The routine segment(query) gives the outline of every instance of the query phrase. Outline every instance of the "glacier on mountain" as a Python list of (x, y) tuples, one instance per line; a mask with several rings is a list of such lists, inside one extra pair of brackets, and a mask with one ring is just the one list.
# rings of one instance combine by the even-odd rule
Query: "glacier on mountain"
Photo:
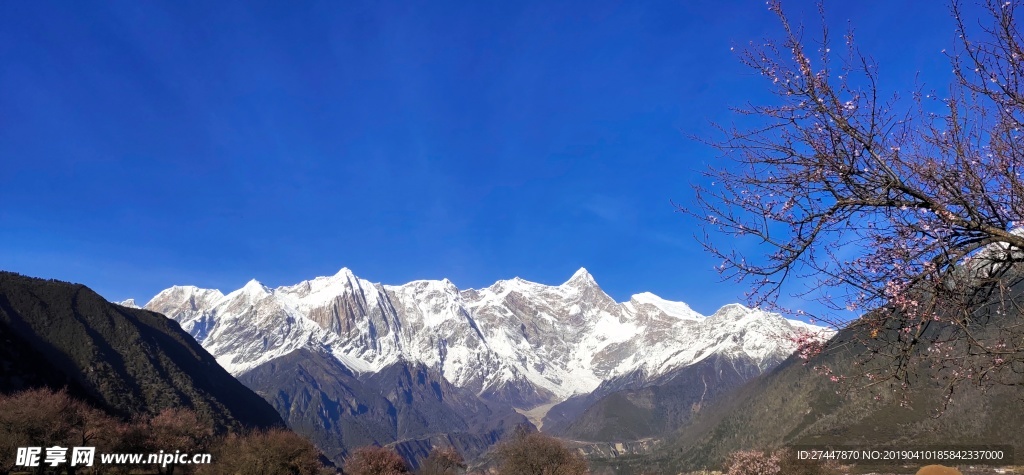
[(143, 307), (162, 313), (182, 324), (230, 373), (238, 375), (301, 348), (330, 354), (353, 371), (370, 374), (402, 360), (438, 369), (450, 383), (472, 390), (483, 397), (501, 399), (523, 408), (556, 401), (594, 390), (603, 381), (639, 371), (651, 378), (700, 361), (711, 355), (741, 356), (766, 363), (793, 352), (792, 337), (799, 332), (814, 332), (827, 339), (832, 333), (824, 328), (735, 304), (726, 305), (709, 317), (701, 315), (680, 302), (668, 301), (648, 292), (633, 295), (628, 302), (619, 303), (603, 292), (588, 271), (580, 269), (567, 282), (553, 287), (516, 278), (499, 281), (487, 288), (461, 290), (448, 280), (420, 280), (397, 286), (372, 283), (343, 268), (337, 274), (271, 289), (254, 280), (225, 296), (220, 291), (179, 285), (160, 292)]

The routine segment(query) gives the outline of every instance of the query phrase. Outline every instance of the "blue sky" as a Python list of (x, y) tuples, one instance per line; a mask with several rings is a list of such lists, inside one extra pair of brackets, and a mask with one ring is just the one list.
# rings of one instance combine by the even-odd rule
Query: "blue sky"
[[(705, 314), (743, 297), (744, 286), (721, 281), (695, 239), (696, 224), (674, 210), (670, 202), (688, 203), (703, 167), (720, 163), (716, 153), (688, 136), (714, 136), (710, 121), (731, 122), (729, 107), (769, 100), (763, 80), (742, 66), (731, 49), (778, 34), (777, 24), (762, 1), (635, 2), (135, 2), (1, 2), (0, 15), (0, 268), (30, 275), (80, 282), (115, 300), (131, 297), (143, 301), (174, 283), (233, 290), (254, 277), (274, 287), (350, 268), (362, 278), (390, 284), (446, 276), (461, 288), (481, 287), (514, 276), (548, 284), (560, 284), (582, 265), (618, 301), (644, 290), (687, 303)], [(916, 79), (942, 89), (950, 69), (940, 50), (952, 46), (955, 35), (947, 9), (938, 2), (870, 1), (828, 4), (828, 20), (838, 35), (852, 21), (861, 47), (881, 64), (882, 89), (909, 92)], [(817, 20), (807, 2), (790, 2), (786, 9), (811, 25)]]

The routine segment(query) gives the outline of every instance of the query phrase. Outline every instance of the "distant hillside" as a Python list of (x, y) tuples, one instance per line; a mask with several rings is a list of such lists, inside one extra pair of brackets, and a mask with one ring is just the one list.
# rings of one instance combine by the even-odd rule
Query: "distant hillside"
[(623, 473), (641, 473), (654, 467), (663, 472), (717, 467), (728, 453), (741, 449), (768, 448), (796, 444), (868, 444), (890, 446), (953, 444), (1012, 444), (1017, 454), (1024, 454), (1024, 414), (1020, 409), (1024, 400), (1024, 390), (1018, 387), (1000, 386), (984, 391), (974, 386), (963, 387), (941, 417), (934, 417), (941, 401), (940, 385), (925, 368), (917, 368), (918, 383), (911, 395), (909, 408), (902, 407), (890, 388), (877, 400), (867, 391), (861, 390), (848, 395), (837, 394), (838, 385), (813, 370), (814, 365), (828, 364), (839, 374), (857, 372), (853, 366), (864, 349), (851, 341), (851, 330), (844, 330), (837, 335), (833, 347), (837, 349), (812, 360), (805, 365), (803, 360), (791, 357), (774, 370), (748, 383), (696, 417), (649, 458), (620, 459), (611, 462)]
[(154, 414), (168, 407), (186, 407), (211, 420), (219, 429), (280, 426), (283, 422), (271, 406), (232, 377), (189, 335), (175, 322), (157, 313), (111, 304), (84, 285), (28, 277), (0, 271), (0, 392), (7, 393), (34, 387), (67, 388), (73, 393), (112, 413), (123, 417), (139, 414)]
[[(549, 429), (549, 419), (545, 419), (544, 431), (576, 440), (588, 441), (620, 442), (665, 436), (685, 425), (703, 409), (762, 372), (755, 361), (739, 357), (729, 358), (713, 354), (706, 359), (663, 376), (646, 384), (608, 392), (591, 403), (580, 413), (563, 422), (559, 421)], [(559, 406), (571, 404), (575, 401), (570, 400), (553, 408), (549, 416), (562, 410)]]

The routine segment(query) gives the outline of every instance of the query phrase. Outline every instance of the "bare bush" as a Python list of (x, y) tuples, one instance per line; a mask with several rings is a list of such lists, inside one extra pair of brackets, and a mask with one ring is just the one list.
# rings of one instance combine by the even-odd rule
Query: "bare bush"
[(724, 466), (727, 475), (839, 475), (844, 473), (838, 464), (813, 460), (800, 460), (794, 451), (787, 449), (783, 449), (774, 452), (754, 451), (738, 451), (731, 454), (727, 457)]
[(358, 447), (347, 460), (344, 465), (344, 473), (354, 475), (402, 475), (411, 474), (406, 463), (398, 453), (389, 448), (374, 446)]
[(325, 472), (325, 468), (319, 459), (320, 455), (315, 446), (306, 439), (287, 429), (273, 429), (265, 431), (256, 431), (243, 435), (231, 434), (221, 440), (214, 450), (212, 464), (199, 466), (198, 475), (231, 475), (235, 474), (270, 475), (282, 474), (303, 475), (318, 475)]
[[(154, 452), (162, 450), (167, 453), (177, 452), (194, 454), (208, 451), (214, 434), (212, 426), (201, 421), (193, 410), (180, 408), (167, 408), (145, 422), (149, 443)], [(173, 474), (177, 465), (171, 464), (165, 467), (158, 467), (158, 470), (169, 475)]]
[[(18, 447), (95, 447), (98, 453), (180, 453), (194, 454), (214, 451), (213, 463), (208, 465), (156, 466), (146, 469), (169, 475), (194, 472), (207, 475), (232, 475), (236, 474), (273, 475), (282, 474), (305, 475), (321, 475), (326, 469), (320, 461), (319, 451), (309, 441), (286, 429), (253, 432), (242, 436), (232, 435), (216, 439), (211, 425), (203, 421), (190, 409), (169, 408), (152, 417), (138, 416), (128, 422), (121, 422), (62, 391), (55, 392), (48, 389), (35, 389), (0, 397), (0, 473), (8, 473), (13, 467)], [(89, 473), (136, 473), (141, 467), (132, 465), (103, 466), (95, 461)], [(76, 467), (66, 466), (71, 474)]]
[(789, 449), (785, 449), (775, 453), (778, 458), (778, 463), (782, 474), (789, 475), (840, 475), (844, 473), (840, 465), (831, 461), (809, 460), (800, 460), (795, 451)]
[(452, 475), (462, 473), (467, 466), (459, 452), (453, 447), (435, 447), (424, 461), (419, 473), (421, 475)]
[(537, 432), (528, 432), (518, 429), (511, 439), (500, 444), (496, 452), (499, 462), (499, 474), (504, 475), (583, 475), (589, 473), (587, 462), (578, 451), (571, 450), (556, 438)]
[(0, 396), (0, 473), (12, 470), (18, 447), (85, 446), (110, 447), (116, 438), (117, 422), (110, 417), (82, 401), (72, 398), (65, 390), (57, 391), (44, 388), (23, 391), (9, 396)]
[(727, 475), (778, 475), (782, 473), (780, 465), (780, 458), (776, 455), (758, 451), (740, 451), (730, 454), (727, 458), (724, 467)]

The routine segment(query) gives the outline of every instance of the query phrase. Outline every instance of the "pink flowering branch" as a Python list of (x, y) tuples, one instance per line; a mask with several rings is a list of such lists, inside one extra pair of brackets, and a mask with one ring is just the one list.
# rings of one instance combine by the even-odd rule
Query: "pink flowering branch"
[[(704, 222), (704, 247), (723, 262), (717, 269), (726, 277), (751, 284), (750, 304), (787, 311), (777, 303), (787, 281), (812, 282), (796, 296), (820, 301), (832, 312), (814, 317), (837, 328), (849, 327), (870, 363), (859, 365), (871, 378), (836, 378), (842, 380), (864, 379), (869, 386), (890, 382), (906, 389), (922, 364), (945, 379), (950, 393), (962, 382), (1020, 384), (1024, 368), (1024, 330), (1015, 285), (1024, 279), (1018, 263), (1024, 259), (1024, 192), (1024, 45), (1015, 17), (1017, 3), (987, 2), (987, 17), (978, 31), (971, 30), (958, 4), (951, 6), (961, 41), (947, 56), (957, 78), (944, 96), (917, 87), (905, 97), (881, 92), (877, 65), (856, 48), (852, 29), (836, 44), (826, 27), (813, 39), (792, 24), (776, 0), (768, 4), (781, 22), (781, 40), (752, 44), (739, 58), (764, 78), (777, 99), (772, 105), (751, 105), (735, 112), (760, 124), (748, 129), (719, 126), (724, 138), (710, 141), (732, 164), (707, 170), (708, 185), (695, 185), (696, 207), (682, 210)], [(749, 255), (719, 244), (722, 236), (755, 240), (765, 252)], [(807, 338), (794, 342), (799, 356), (810, 361), (828, 348)], [(867, 312), (850, 323), (840, 312), (851, 310)]]

